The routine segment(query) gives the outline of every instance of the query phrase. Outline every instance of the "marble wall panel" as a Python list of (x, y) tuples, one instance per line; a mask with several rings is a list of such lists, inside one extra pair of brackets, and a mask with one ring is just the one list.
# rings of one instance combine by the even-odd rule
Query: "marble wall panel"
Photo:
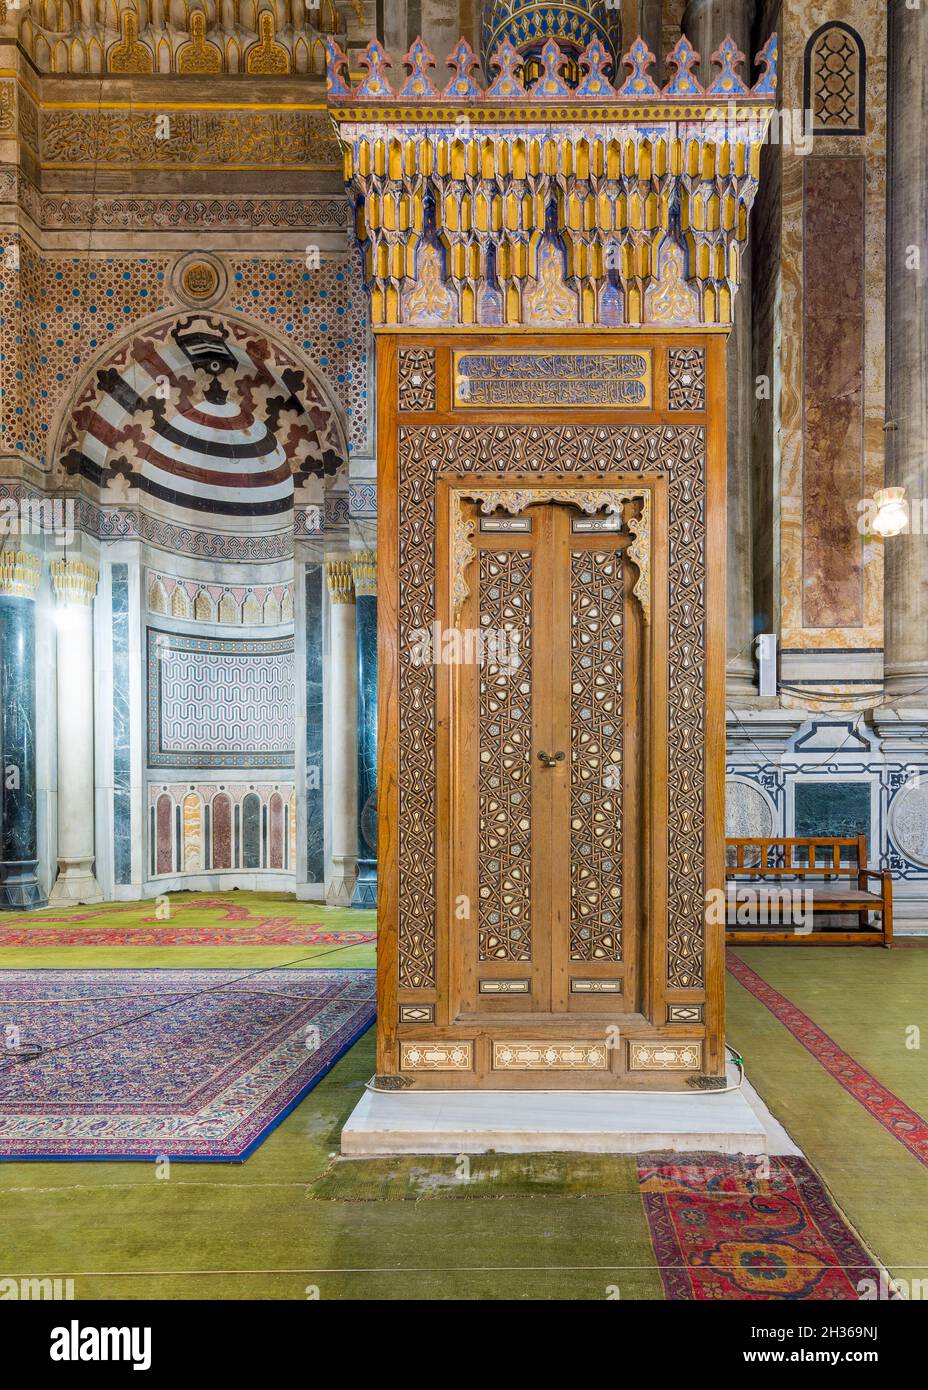
[[(886, 7), (883, 0), (784, 0), (780, 14), (781, 102), (794, 124), (803, 111), (805, 50), (808, 40), (827, 21), (844, 21), (860, 35), (866, 51), (866, 134), (815, 135), (810, 149), (795, 140), (780, 145), (781, 173), (780, 349), (774, 425), (778, 439), (779, 587), (781, 647), (784, 652), (816, 650), (833, 655), (821, 679), (840, 685), (842, 651), (879, 651), (882, 647), (882, 546), (864, 536), (850, 578), (828, 598), (840, 572), (822, 551), (826, 537), (834, 534), (834, 496), (822, 489), (821, 455), (834, 451), (833, 421), (827, 417), (820, 426), (804, 417), (807, 334), (820, 331), (827, 296), (834, 311), (840, 311), (846, 291), (836, 267), (846, 267), (845, 249), (828, 263), (808, 241), (806, 230), (820, 231), (823, 217), (840, 218), (838, 207), (813, 214), (809, 229), (807, 188), (825, 188), (827, 170), (808, 170), (814, 161), (863, 159), (855, 226), (842, 229), (856, 244), (860, 215), (863, 219), (862, 308), (863, 331), (860, 445), (855, 458), (847, 448), (834, 461), (845, 507), (856, 487), (859, 501), (872, 496), (883, 481), (886, 108)], [(821, 682), (808, 689), (786, 692), (784, 702), (809, 704)], [(810, 279), (818, 280), (827, 276), (824, 289), (816, 284), (817, 299), (807, 299)], [(842, 521), (842, 556), (850, 556), (850, 540)], [(848, 216), (854, 207), (849, 192), (840, 204)], [(859, 597), (853, 604), (847, 599), (852, 586)]]

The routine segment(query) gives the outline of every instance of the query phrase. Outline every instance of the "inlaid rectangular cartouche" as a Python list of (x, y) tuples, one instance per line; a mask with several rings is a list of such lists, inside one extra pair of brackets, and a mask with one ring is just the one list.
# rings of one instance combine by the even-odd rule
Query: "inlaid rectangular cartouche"
[(593, 407), (650, 409), (652, 404), (652, 353), (650, 349), (631, 351), (514, 351), (506, 350), (454, 351), (454, 405), (477, 408)]

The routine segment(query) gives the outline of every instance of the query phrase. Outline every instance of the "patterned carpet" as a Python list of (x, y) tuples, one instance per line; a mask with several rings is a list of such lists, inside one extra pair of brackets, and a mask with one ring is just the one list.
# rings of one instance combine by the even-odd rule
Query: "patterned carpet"
[(370, 1025), (376, 1008), (373, 971), (347, 969), (195, 970), (156, 969), (113, 972), (90, 970), (5, 971), (0, 978), (0, 1019), (9, 1050), (0, 1062), (0, 1158), (80, 1158), (244, 1160)]
[(719, 1300), (858, 1300), (860, 1280), (879, 1284), (879, 1270), (833, 1205), (817, 1176), (805, 1161), (799, 1157), (725, 1158), (708, 1154), (686, 1157), (656, 1154), (638, 1157), (638, 1174), (654, 1251), (668, 1300), (714, 1301)]

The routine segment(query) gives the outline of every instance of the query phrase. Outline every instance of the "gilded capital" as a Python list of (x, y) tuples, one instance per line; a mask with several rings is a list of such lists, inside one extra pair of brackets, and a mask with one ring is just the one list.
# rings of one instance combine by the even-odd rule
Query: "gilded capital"
[(33, 553), (9, 551), (0, 555), (0, 596), (12, 597), (35, 598), (41, 577), (41, 557)]
[(369, 550), (354, 553), (351, 562), (355, 591), (358, 596), (376, 596), (377, 590), (377, 565), (376, 552)]
[(90, 563), (79, 558), (72, 558), (53, 562), (50, 567), (54, 590), (59, 603), (64, 606), (92, 605), (96, 592), (99, 575), (98, 570)]
[(337, 604), (353, 604), (355, 600), (355, 591), (353, 581), (351, 560), (345, 559), (335, 559), (326, 561), (326, 573), (329, 592), (331, 602)]

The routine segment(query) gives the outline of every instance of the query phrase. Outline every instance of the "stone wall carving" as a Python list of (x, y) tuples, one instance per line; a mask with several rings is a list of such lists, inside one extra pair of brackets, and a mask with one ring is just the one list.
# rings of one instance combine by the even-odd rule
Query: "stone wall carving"
[(275, 626), (293, 623), (293, 583), (265, 585), (203, 583), (148, 569), (146, 585), (147, 603), (149, 612), (184, 620), (232, 626)]
[(170, 112), (168, 127), (159, 126), (156, 111), (100, 109), (92, 110), (46, 108), (41, 111), (38, 145), (43, 166), (77, 170), (103, 167), (139, 170), (164, 167), (212, 169), (226, 165), (252, 169), (278, 169), (282, 166), (311, 169), (339, 167), (340, 151), (326, 111), (304, 110), (224, 110), (219, 107), (213, 110), (177, 110)]
[(296, 799), (292, 784), (236, 780), (217, 783), (150, 783), (148, 788), (149, 852), (148, 873), (150, 877), (241, 870), (277, 870), (294, 873), (296, 858)]
[(164, 194), (111, 195), (98, 191), (94, 194), (40, 191), (22, 170), (9, 166), (0, 169), (0, 202), (14, 201), (43, 231), (105, 229), (121, 231), (197, 229), (307, 231), (346, 231), (353, 217), (345, 196), (229, 196), (214, 192), (208, 195)]
[(157, 0), (99, 0), (76, 8), (53, 0), (33, 0), (23, 6), (18, 38), (35, 65), (43, 73), (104, 73), (125, 74), (178, 73), (190, 76), (249, 72), (266, 76), (325, 75), (325, 36), (336, 33), (344, 39), (357, 33), (365, 18), (363, 0), (320, 0), (314, 5), (307, 0), (205, 0), (197, 7), (159, 4)]

